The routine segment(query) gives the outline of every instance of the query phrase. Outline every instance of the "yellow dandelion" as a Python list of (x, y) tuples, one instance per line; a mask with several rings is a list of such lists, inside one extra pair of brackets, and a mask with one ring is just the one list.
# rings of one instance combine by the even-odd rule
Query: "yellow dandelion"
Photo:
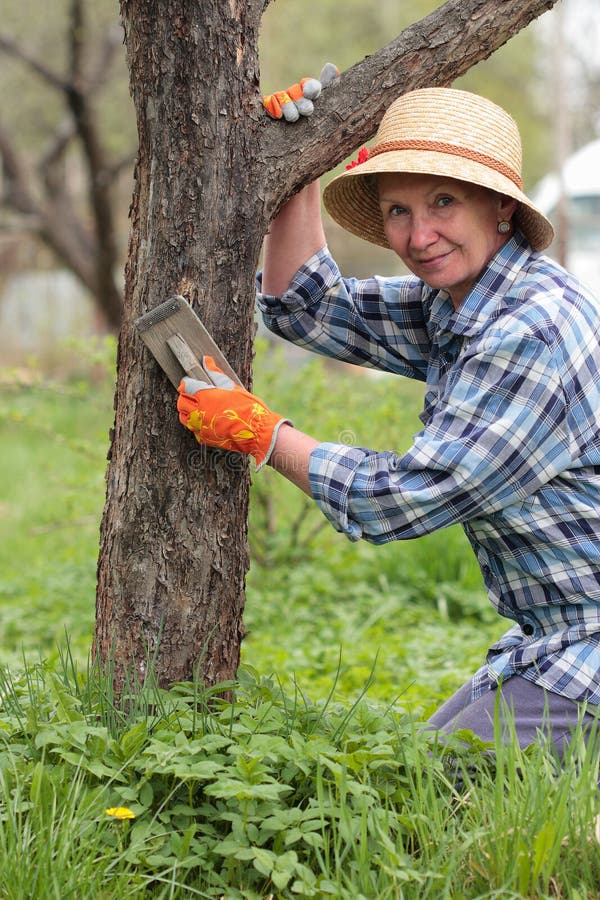
[(131, 819), (133, 819), (137, 816), (128, 808), (124, 807), (115, 807), (113, 808), (106, 809), (106, 814), (111, 817), (120, 821)]

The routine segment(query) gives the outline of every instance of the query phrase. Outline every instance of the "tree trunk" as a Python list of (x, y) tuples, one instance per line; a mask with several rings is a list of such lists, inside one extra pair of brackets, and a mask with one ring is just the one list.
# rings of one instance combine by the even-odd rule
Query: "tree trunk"
[(174, 392), (134, 331), (133, 320), (175, 292), (184, 295), (193, 305), (245, 384), (249, 381), (252, 354), (254, 274), (264, 233), (278, 206), (304, 184), (331, 168), (374, 132), (383, 108), (403, 91), (430, 84), (447, 84), (554, 3), (546, 0), (453, 0), (426, 19), (404, 32), (395, 42), (351, 69), (321, 97), (316, 115), (293, 126), (268, 121), (258, 98), (257, 36), (263, 0), (120, 0), (140, 142), (132, 215), (131, 241), (126, 272), (125, 314), (120, 341), (115, 423), (99, 561), (95, 652), (105, 664), (114, 658), (116, 691), (122, 692), (129, 678), (143, 679), (151, 659), (160, 685), (191, 678), (197, 668), (209, 685), (235, 677), (243, 632), (244, 581), (248, 562), (246, 535), (249, 476), (245, 458), (199, 448), (177, 422)]
[(114, 655), (116, 688), (120, 690), (133, 672), (142, 678), (151, 658), (160, 684), (191, 678), (200, 661), (203, 678), (210, 684), (232, 677), (237, 669), (243, 629), (244, 582), (248, 563), (246, 538), (249, 479), (247, 461), (236, 454), (202, 450), (177, 421), (176, 395), (134, 331), (133, 320), (174, 293), (183, 294), (192, 304), (243, 381), (248, 384), (252, 355), (254, 274), (265, 226), (251, 161), (260, 119), (248, 108), (258, 89), (256, 48), (258, 23), (257, 4), (203, 0), (123, 0), (122, 10), (139, 134), (139, 152), (131, 217), (131, 238), (125, 288), (125, 317), (120, 338), (115, 428), (108, 477), (108, 500), (102, 527), (95, 650), (105, 662)]

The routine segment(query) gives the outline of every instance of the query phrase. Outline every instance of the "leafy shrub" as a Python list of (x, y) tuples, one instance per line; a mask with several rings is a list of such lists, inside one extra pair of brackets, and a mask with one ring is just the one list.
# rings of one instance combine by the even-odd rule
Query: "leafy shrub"
[(488, 746), (468, 737), (443, 747), (406, 713), (371, 705), (363, 695), (352, 706), (308, 699), (298, 686), (293, 694), (251, 670), (241, 670), (232, 702), (225, 702), (195, 683), (182, 683), (163, 693), (150, 684), (121, 711), (114, 708), (109, 683), (93, 671), (83, 678), (68, 659), (62, 670), (40, 665), (0, 677), (0, 881), (7, 897), (109, 897), (118, 891), (125, 896), (257, 898), (326, 897), (344, 898), (541, 896), (573, 888), (583, 899), (600, 876), (600, 856), (585, 851), (598, 809), (598, 754), (577, 738), (561, 772), (542, 745), (526, 753), (497, 741), (491, 759)]

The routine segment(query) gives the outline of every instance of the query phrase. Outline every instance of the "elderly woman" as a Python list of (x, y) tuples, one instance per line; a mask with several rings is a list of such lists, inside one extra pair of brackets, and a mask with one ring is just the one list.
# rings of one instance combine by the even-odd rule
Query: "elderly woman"
[(479, 562), (491, 603), (516, 624), (490, 649), (484, 665), (430, 720), (443, 733), (466, 727), (485, 740), (493, 740), (495, 703), (510, 709), (520, 744), (526, 747), (542, 730), (562, 753), (579, 718), (588, 726), (600, 699), (600, 303), (567, 271), (540, 253), (553, 240), (552, 226), (521, 190), (521, 142), (516, 124), (504, 110), (477, 95), (446, 88), (416, 90), (399, 98), (384, 116), (373, 146), (325, 188), (324, 203), (334, 219), (351, 232), (394, 251), (412, 274), (404, 277), (344, 279), (328, 253), (321, 223), (318, 185), (311, 185), (290, 201), (273, 223), (266, 242), (259, 307), (270, 330), (317, 353), (423, 381), (427, 385), (421, 428), (405, 454), (320, 442), (302, 433), (252, 395), (216, 374), (217, 387), (205, 389), (187, 378), (180, 387), (179, 417), (201, 442), (253, 454), (259, 464), (268, 463), (312, 496), (332, 525), (351, 539), (376, 543), (413, 538), (456, 523), (462, 524)]

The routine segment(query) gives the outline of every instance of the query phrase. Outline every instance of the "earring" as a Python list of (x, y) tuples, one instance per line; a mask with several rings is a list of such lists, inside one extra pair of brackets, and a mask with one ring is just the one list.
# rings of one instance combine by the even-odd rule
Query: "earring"
[(504, 235), (509, 233), (511, 229), (511, 224), (508, 220), (503, 220), (499, 222), (497, 227), (498, 233)]

